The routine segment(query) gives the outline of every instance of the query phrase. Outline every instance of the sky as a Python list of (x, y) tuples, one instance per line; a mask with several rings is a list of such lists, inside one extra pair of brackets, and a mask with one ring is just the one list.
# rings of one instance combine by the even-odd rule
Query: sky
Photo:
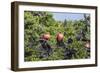
[(63, 13), (57, 12), (53, 12), (53, 18), (56, 20), (60, 21), (64, 21), (65, 19), (70, 20), (77, 20), (84, 19), (84, 14), (82, 13)]

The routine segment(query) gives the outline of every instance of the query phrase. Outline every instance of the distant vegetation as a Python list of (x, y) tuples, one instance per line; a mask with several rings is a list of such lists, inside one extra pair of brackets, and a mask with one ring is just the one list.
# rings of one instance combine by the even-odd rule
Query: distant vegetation
[(37, 61), (54, 60), (77, 59), (81, 59), (90, 58), (90, 16), (87, 16), (85, 13), (84, 15), (84, 19), (72, 21), (73, 20), (66, 20), (66, 19), (63, 21), (58, 21), (53, 18), (53, 14), (49, 12), (25, 11), (24, 14), (24, 47), (25, 51), (24, 55), (25, 57), (25, 61)]

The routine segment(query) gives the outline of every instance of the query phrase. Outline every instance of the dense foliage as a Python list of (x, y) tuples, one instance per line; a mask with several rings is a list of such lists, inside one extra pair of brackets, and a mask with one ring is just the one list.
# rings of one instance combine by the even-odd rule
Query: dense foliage
[[(24, 57), (25, 55), (25, 61), (33, 61), (50, 60), (56, 60), (73, 59), (81, 59), (90, 58), (90, 48), (88, 48), (84, 46), (87, 42), (87, 40), (90, 41), (90, 25), (89, 21), (90, 17), (85, 14), (84, 15), (84, 19), (72, 21), (73, 20), (66, 20), (66, 19), (63, 21), (58, 21), (53, 18), (53, 14), (49, 12), (30, 11), (25, 11), (24, 14), (24, 46), (25, 52)], [(40, 39), (43, 34), (47, 34), (45, 33), (49, 33), (51, 37), (50, 38), (49, 40), (42, 40)], [(57, 33), (62, 33), (64, 36), (63, 40), (59, 42), (57, 42), (56, 35), (57, 37)], [(43, 46), (44, 44), (44, 48)]]

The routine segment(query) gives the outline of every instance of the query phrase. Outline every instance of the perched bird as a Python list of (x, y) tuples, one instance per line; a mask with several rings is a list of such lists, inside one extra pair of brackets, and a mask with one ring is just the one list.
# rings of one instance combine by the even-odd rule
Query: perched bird
[(62, 33), (58, 33), (56, 37), (57, 42), (58, 41), (62, 41), (64, 37)]
[(83, 30), (82, 30), (76, 35), (76, 39), (77, 41), (84, 40), (85, 36), (85, 32), (84, 34)]
[(82, 37), (80, 33), (79, 35), (76, 36), (76, 40), (79, 41), (80, 41)]
[(73, 39), (72, 38), (68, 38), (67, 43), (69, 44), (73, 43)]
[(47, 33), (42, 35), (42, 39), (49, 40), (50, 38), (50, 33)]
[(64, 59), (71, 59), (72, 57), (76, 52), (76, 50), (72, 48), (73, 49), (66, 48), (65, 52), (64, 53)]
[(62, 33), (58, 33), (56, 36), (57, 46), (59, 47), (63, 47), (64, 49), (65, 45), (63, 41), (64, 36), (63, 35)]
[(42, 49), (41, 58), (48, 58), (46, 57), (50, 56), (51, 52), (52, 54), (52, 49), (50, 45), (48, 44), (47, 40), (43, 39), (41, 39), (39, 40), (42, 48), (40, 49)]
[(84, 46), (89, 49), (90, 49), (90, 43), (91, 42), (87, 41)]
[(87, 54), (86, 58), (90, 58), (90, 50), (91, 52), (90, 45), (90, 41), (87, 41), (84, 46), (85, 46), (85, 48), (88, 54)]

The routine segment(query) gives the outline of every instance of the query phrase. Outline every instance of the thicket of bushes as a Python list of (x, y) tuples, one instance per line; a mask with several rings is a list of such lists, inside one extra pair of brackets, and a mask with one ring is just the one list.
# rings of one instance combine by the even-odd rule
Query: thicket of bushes
[[(89, 42), (90, 38), (90, 28), (89, 21), (90, 17), (85, 14), (84, 15), (84, 19), (73, 21), (64, 19), (66, 20), (62, 21), (58, 21), (53, 18), (53, 14), (49, 12), (26, 11), (24, 13), (24, 46), (25, 52), (24, 57), (25, 55), (25, 61), (33, 61), (50, 60), (56, 60), (73, 59), (82, 59), (89, 58), (90, 56), (90, 51), (89, 49), (91, 48), (87, 48), (83, 45), (85, 45), (88, 39)], [(49, 32), (51, 36), (50, 39), (46, 42), (51, 46), (52, 50), (52, 51), (49, 56), (47, 54), (43, 54), (47, 51), (44, 51), (39, 40), (42, 34), (43, 35), (44, 33), (48, 33)], [(64, 36), (63, 42), (61, 43), (64, 43), (60, 46), (57, 46), (56, 36), (59, 32), (63, 34)], [(41, 58), (41, 55), (45, 55), (43, 56)]]

